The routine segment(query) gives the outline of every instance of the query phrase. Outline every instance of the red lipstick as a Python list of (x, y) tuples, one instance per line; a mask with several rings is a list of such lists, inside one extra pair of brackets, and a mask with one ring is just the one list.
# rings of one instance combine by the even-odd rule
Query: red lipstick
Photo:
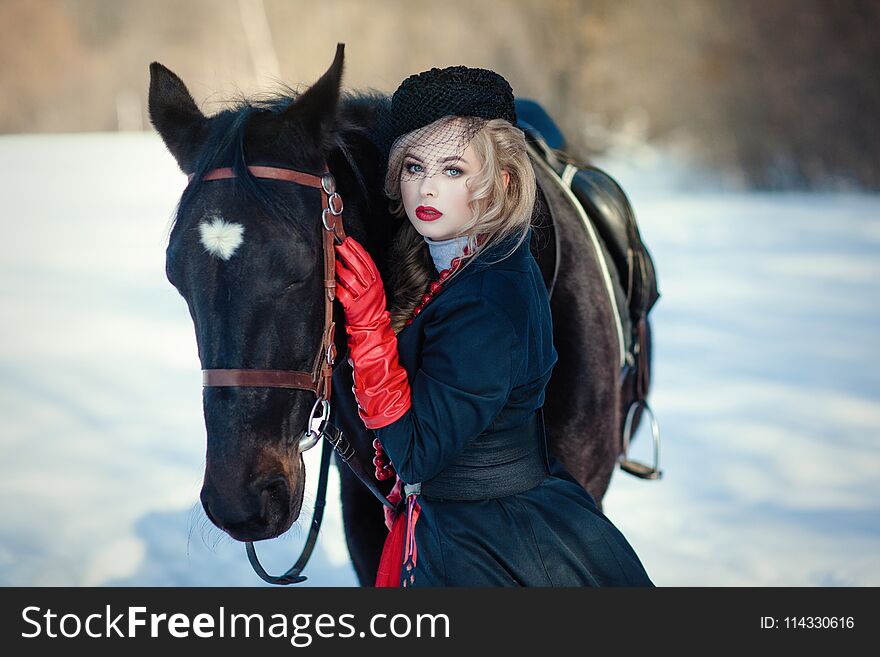
[(442, 213), (430, 206), (418, 206), (415, 211), (417, 218), (423, 221), (432, 221), (437, 219), (442, 216)]

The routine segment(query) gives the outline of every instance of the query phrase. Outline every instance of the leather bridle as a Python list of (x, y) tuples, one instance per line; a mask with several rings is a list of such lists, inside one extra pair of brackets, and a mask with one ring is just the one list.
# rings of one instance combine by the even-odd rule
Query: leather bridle
[[(291, 182), (321, 190), (322, 247), (324, 264), (324, 324), (321, 342), (311, 371), (260, 369), (202, 369), (204, 387), (263, 387), (297, 389), (311, 391), (318, 397), (309, 415), (307, 428), (299, 437), (298, 446), (300, 454), (313, 447), (321, 437), (325, 438), (317, 496), (309, 535), (302, 553), (294, 566), (281, 576), (270, 576), (260, 565), (252, 542), (246, 542), (247, 554), (252, 567), (263, 580), (275, 584), (288, 584), (302, 582), (307, 578), (300, 574), (312, 552), (322, 520), (330, 455), (334, 448), (359, 478), (384, 505), (394, 508), (377, 487), (371, 475), (359, 461), (353, 458), (355, 451), (339, 429), (329, 422), (333, 367), (336, 356), (334, 337), (333, 304), (336, 294), (334, 242), (341, 244), (346, 238), (343, 222), (343, 201), (336, 189), (335, 177), (328, 171), (319, 176), (291, 169), (266, 166), (247, 166), (254, 177)], [(233, 168), (216, 168), (202, 176), (202, 182), (236, 178)]]
[[(334, 339), (333, 304), (335, 297), (335, 264), (334, 241), (341, 244), (346, 237), (343, 224), (343, 200), (337, 192), (334, 177), (328, 172), (318, 176), (294, 170), (267, 166), (248, 166), (249, 170), (254, 177), (286, 181), (319, 189), (321, 193), (322, 207), (322, 237), (324, 268), (324, 326), (321, 343), (311, 371), (252, 369), (202, 369), (204, 387), (234, 386), (288, 388), (312, 391), (316, 394), (317, 400), (309, 418), (309, 425), (300, 440), (300, 450), (305, 451), (316, 444), (320, 436), (311, 428), (319, 405), (323, 406), (321, 418), (329, 412), (332, 370), (336, 355)], [(206, 181), (236, 178), (232, 168), (219, 168), (209, 171), (201, 180)]]

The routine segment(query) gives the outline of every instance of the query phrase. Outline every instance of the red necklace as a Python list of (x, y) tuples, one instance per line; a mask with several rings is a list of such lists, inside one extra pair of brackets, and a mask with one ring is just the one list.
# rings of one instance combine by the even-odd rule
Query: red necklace
[[(414, 309), (412, 317), (406, 322), (406, 326), (410, 325), (414, 319), (430, 301), (434, 297), (440, 292), (446, 280), (456, 271), (460, 268), (465, 257), (469, 255), (469, 249), (466, 245), (461, 257), (454, 257), (450, 263), (450, 267), (439, 272), (439, 280), (431, 282), (426, 293), (422, 297), (418, 306)], [(380, 441), (377, 437), (373, 442), (375, 453), (373, 463), (376, 468), (375, 473), (376, 479), (381, 481), (396, 476), (392, 465), (385, 455)], [(477, 238), (477, 246), (481, 245), (485, 239), (485, 234), (480, 234)]]
[(404, 325), (409, 326), (415, 318), (430, 301), (431, 299), (439, 293), (447, 279), (456, 271), (460, 268), (464, 257), (469, 254), (469, 248), (466, 246), (461, 257), (453, 257), (450, 263), (450, 267), (439, 272), (439, 280), (431, 282), (426, 292), (421, 298), (419, 305), (413, 311), (413, 316)]

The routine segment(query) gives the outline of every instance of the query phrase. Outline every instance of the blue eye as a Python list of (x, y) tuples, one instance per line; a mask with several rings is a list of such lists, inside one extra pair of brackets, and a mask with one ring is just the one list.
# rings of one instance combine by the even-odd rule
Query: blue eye
[(463, 172), (459, 169), (454, 167), (451, 167), (446, 169), (447, 175), (448, 173), (450, 177), (458, 177)]
[(417, 173), (421, 172), (422, 168), (420, 164), (413, 162), (409, 162), (404, 164), (404, 168), (407, 172), (412, 173)]

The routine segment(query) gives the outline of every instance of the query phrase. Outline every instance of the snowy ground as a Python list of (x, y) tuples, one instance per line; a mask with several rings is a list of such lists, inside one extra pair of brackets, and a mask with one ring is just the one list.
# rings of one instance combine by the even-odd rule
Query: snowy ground
[[(602, 163), (628, 190), (658, 269), (662, 297), (653, 314), (656, 356), (651, 402), (661, 426), (663, 480), (646, 482), (617, 471), (605, 501), (605, 512), (630, 539), (657, 585), (880, 585), (880, 443), (880, 381), (873, 344), (880, 321), (880, 197), (735, 193), (684, 186), (682, 172), (648, 149), (634, 156)], [(242, 547), (209, 525), (197, 501), (205, 457), (200, 374), (192, 326), (185, 304), (164, 278), (164, 248), (167, 225), (185, 180), (156, 136), (134, 134), (0, 138), (2, 240), (0, 251), (0, 585), (258, 585)], [(355, 585), (342, 533), (336, 471), (331, 470), (328, 507), (307, 585)], [(305, 532), (298, 526), (284, 537), (258, 547), (268, 569), (278, 573), (298, 555)], [(634, 448), (635, 456), (648, 458), (649, 442), (643, 433)], [(309, 452), (309, 473), (317, 472), (318, 449)]]

